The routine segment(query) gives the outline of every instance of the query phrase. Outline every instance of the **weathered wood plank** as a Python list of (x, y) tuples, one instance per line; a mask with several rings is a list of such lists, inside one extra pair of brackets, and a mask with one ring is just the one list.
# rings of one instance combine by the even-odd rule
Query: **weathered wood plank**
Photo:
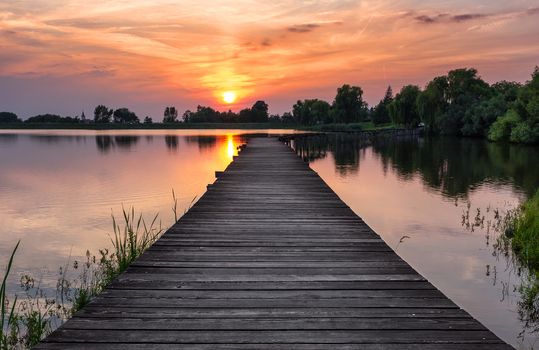
[(445, 296), (392, 251), (382, 239), (337, 196), (325, 182), (288, 148), (271, 138), (253, 138), (225, 171), (216, 171), (217, 180), (183, 217), (152, 247), (111, 284), (105, 291), (35, 349), (268, 349), (320, 350), (391, 349), (504, 349), (511, 348)]

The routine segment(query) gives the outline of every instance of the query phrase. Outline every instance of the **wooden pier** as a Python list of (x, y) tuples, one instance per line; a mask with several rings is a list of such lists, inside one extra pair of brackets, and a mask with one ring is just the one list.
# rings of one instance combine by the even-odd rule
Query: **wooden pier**
[(505, 343), (445, 296), (404, 261), (336, 195), (320, 177), (288, 147), (273, 138), (253, 138), (245, 149), (189, 211), (148, 251), (99, 296), (35, 348), (44, 349), (293, 349), (512, 349)]

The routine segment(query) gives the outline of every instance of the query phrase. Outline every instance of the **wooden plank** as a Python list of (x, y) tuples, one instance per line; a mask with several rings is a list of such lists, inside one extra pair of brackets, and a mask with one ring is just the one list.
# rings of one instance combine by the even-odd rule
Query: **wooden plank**
[(486, 349), (504, 349), (511, 348), (441, 293), (389, 248), (385, 242), (334, 193), (326, 183), (286, 146), (271, 138), (252, 138), (225, 171), (216, 171), (216, 180), (186, 214), (99, 296), (35, 348), (38, 349), (276, 349)]

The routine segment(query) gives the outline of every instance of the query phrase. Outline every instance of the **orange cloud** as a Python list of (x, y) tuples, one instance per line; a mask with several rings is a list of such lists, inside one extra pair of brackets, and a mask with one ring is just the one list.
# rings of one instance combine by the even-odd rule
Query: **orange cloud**
[[(80, 109), (90, 110), (100, 99), (130, 106), (141, 114), (158, 115), (164, 105), (176, 104), (179, 109), (195, 108), (197, 104), (218, 105), (223, 91), (234, 90), (238, 95), (237, 109), (250, 105), (257, 99), (267, 99), (273, 112), (284, 112), (298, 98), (332, 98), (338, 84), (349, 83), (362, 85), (370, 103), (376, 103), (390, 83), (397, 89), (404, 83), (424, 84), (428, 79), (459, 66), (474, 66), (490, 81), (502, 79), (526, 80), (537, 61), (539, 51), (537, 19), (539, 12), (532, 1), (519, 1), (520, 8), (508, 8), (505, 2), (481, 0), (473, 6), (461, 0), (445, 4), (432, 1), (412, 1), (405, 4), (388, 0), (378, 1), (276, 1), (244, 0), (237, 2), (214, 0), (205, 2), (185, 1), (179, 4), (163, 0), (130, 2), (103, 0), (88, 2), (75, 0), (59, 3), (43, 0), (31, 0), (24, 2), (5, 2), (0, 5), (0, 104), (23, 115), (47, 111), (67, 114), (80, 113)], [(49, 98), (37, 99), (30, 94), (41, 93)]]

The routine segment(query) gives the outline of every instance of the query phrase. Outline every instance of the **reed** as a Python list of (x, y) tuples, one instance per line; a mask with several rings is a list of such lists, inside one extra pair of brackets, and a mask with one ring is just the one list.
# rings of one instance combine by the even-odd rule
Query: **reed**
[(7, 297), (7, 280), (11, 271), (14, 258), (20, 244), (20, 241), (18, 241), (11, 254), (4, 274), (0, 288), (0, 328), (1, 332), (0, 337), (0, 350), (8, 349), (13, 338), (13, 333), (12, 331), (16, 322), (16, 317), (15, 310), (17, 303), (17, 297), (10, 303)]
[[(86, 305), (154, 243), (158, 240), (164, 231), (157, 213), (148, 222), (142, 214), (137, 214), (133, 206), (128, 209), (122, 208), (122, 214), (119, 220), (111, 213), (113, 230), (110, 236), (111, 248), (100, 250), (97, 257), (87, 250), (85, 261), (80, 262), (69, 259), (64, 266), (60, 267), (55, 296), (48, 296), (41, 287), (41, 283), (36, 281), (32, 276), (22, 275), (20, 282), (25, 294), (24, 298), (15, 297), (10, 301), (7, 294), (7, 280), (13, 265), (13, 261), (20, 243), (16, 245), (12, 252), (5, 271), (0, 289), (1, 314), (0, 321), (1, 336), (0, 341), (0, 350), (30, 348), (35, 345), (58, 327), (75, 313)], [(70, 278), (74, 273), (76, 277)]]

